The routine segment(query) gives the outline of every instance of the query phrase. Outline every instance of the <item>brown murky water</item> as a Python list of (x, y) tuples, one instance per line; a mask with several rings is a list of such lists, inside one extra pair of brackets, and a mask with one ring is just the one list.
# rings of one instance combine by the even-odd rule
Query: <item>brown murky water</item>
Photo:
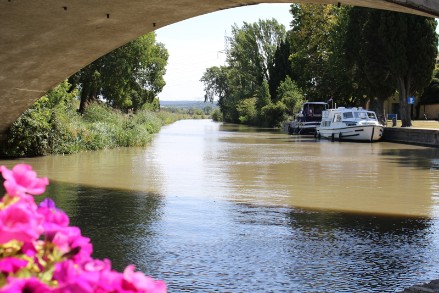
[(172, 292), (394, 292), (419, 282), (439, 278), (439, 149), (388, 143), (359, 143), (318, 141), (306, 136), (292, 136), (275, 131), (216, 123), (206, 120), (186, 120), (164, 127), (147, 148), (133, 148), (0, 162), (8, 167), (22, 161), (32, 164), (40, 176), (48, 176), (52, 183), (48, 193), (71, 217), (72, 223), (81, 227), (92, 239), (97, 257), (110, 257), (117, 269), (133, 263), (144, 272), (167, 281)]

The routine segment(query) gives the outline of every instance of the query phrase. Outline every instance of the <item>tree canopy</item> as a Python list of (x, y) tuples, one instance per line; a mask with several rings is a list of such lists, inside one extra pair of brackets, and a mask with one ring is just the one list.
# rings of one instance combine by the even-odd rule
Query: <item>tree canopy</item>
[(98, 59), (81, 70), (70, 78), (70, 82), (79, 88), (81, 100), (80, 111), (83, 111), (87, 103), (97, 100), (100, 97), (112, 106), (125, 111), (129, 109), (137, 110), (147, 103), (152, 103), (157, 94), (160, 93), (165, 85), (164, 77), (168, 58), (168, 52), (162, 43), (156, 43), (154, 33), (150, 33), (134, 40)]
[[(382, 102), (390, 96), (393, 92), (397, 91), (399, 95), (400, 115), (403, 127), (411, 127), (411, 110), (407, 102), (408, 97), (417, 95), (428, 85), (431, 80), (437, 54), (438, 39), (435, 31), (436, 23), (434, 19), (413, 15), (380, 10), (362, 9), (365, 21), (363, 27), (356, 32), (360, 37), (359, 43), (361, 47), (358, 58), (365, 76), (369, 91), (365, 93), (379, 98)], [(356, 19), (359, 13), (352, 13), (350, 20)], [(355, 12), (358, 8), (353, 8), (351, 12)]]

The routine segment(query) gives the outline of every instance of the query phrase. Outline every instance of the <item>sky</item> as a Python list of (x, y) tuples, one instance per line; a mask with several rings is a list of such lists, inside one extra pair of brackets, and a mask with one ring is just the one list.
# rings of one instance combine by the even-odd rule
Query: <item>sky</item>
[(240, 28), (244, 21), (251, 23), (256, 22), (260, 19), (270, 19), (275, 18), (279, 23), (284, 24), (288, 31), (292, 17), (289, 12), (290, 4), (260, 4), (258, 5), (248, 6), (224, 10), (200, 16), (176, 23), (156, 30), (157, 35), (156, 40), (164, 44), (169, 53), (167, 71), (165, 77), (166, 85), (163, 90), (159, 95), (160, 100), (165, 101), (180, 101), (184, 100), (199, 101), (204, 101), (204, 95), (203, 84), (200, 80), (206, 69), (213, 66), (219, 66), (225, 64), (224, 44), (225, 36), (231, 36), (231, 26), (236, 23)]

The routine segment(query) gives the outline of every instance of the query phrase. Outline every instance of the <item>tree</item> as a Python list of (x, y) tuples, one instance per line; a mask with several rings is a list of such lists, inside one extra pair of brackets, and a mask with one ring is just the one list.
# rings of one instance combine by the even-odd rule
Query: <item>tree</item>
[(353, 83), (357, 85), (358, 92), (362, 92), (374, 101), (376, 113), (381, 117), (384, 113), (383, 105), (385, 100), (397, 90), (399, 94), (400, 110), (400, 115), (402, 122), (402, 126), (407, 127), (411, 126), (411, 110), (407, 102), (408, 96), (413, 96), (420, 93), (430, 81), (437, 53), (437, 36), (435, 32), (436, 23), (434, 19), (394, 12), (354, 7), (349, 14), (349, 23), (345, 42), (347, 71), (350, 72)]
[(292, 77), (293, 73), (291, 65), (289, 58), (292, 53), (291, 46), (287, 38), (286, 40), (281, 42), (277, 48), (274, 55), (273, 61), (271, 65), (268, 70), (269, 70), (270, 79), (268, 80), (269, 84), (270, 94), (272, 98), (273, 98), (275, 102), (277, 97), (276, 93), (278, 88), (281, 83), (287, 76)]
[(245, 124), (254, 124), (257, 120), (256, 102), (256, 98), (247, 98), (249, 99), (244, 99), (238, 102), (237, 106), (237, 110), (239, 114), (239, 122)]
[[(237, 109), (239, 104), (241, 109), (250, 109), (253, 102), (253, 99), (240, 104), (242, 100), (255, 98), (267, 89), (262, 85), (270, 80), (270, 68), (274, 61), (274, 55), (278, 46), (285, 38), (285, 27), (273, 19), (271, 20), (259, 20), (258, 22), (251, 24), (244, 22), (243, 27), (238, 27), (236, 24), (232, 26), (232, 36), (228, 37), (228, 46), (226, 49), (226, 66), (208, 68), (200, 80), (204, 83), (206, 101), (212, 101), (217, 97), (220, 109), (223, 114), (224, 121), (249, 123), (253, 119), (240, 119), (243, 117)], [(271, 101), (269, 98), (261, 104), (255, 106), (260, 113), (261, 108)]]
[(145, 103), (152, 103), (157, 94), (163, 89), (165, 82), (163, 77), (166, 71), (166, 67), (168, 58), (168, 53), (163, 44), (156, 43), (154, 33), (150, 33), (130, 42), (100, 58), (87, 66), (70, 78), (71, 82), (76, 84), (81, 90), (80, 98), (81, 96), (80, 112), (84, 111), (86, 104), (101, 97), (108, 103), (114, 107), (124, 110), (132, 109), (137, 110), (141, 108)]
[(223, 66), (218, 67), (213, 65), (213, 67), (207, 68), (205, 72), (200, 80), (204, 84), (205, 98), (205, 102), (210, 101), (212, 104), (216, 96), (220, 100), (226, 96), (228, 84), (227, 83), (227, 67)]
[(293, 20), (291, 23), (291, 30), (288, 35), (288, 39), (292, 47), (292, 53), (290, 57), (293, 73), (296, 81), (302, 90), (306, 93), (308, 98), (312, 100), (320, 100), (327, 95), (327, 88), (321, 88), (325, 83), (325, 77), (327, 70), (328, 60), (332, 52), (331, 43), (332, 42), (331, 33), (337, 22), (338, 8), (332, 5), (308, 4), (292, 4), (290, 12), (293, 16)]
[(352, 57), (357, 52), (346, 52), (345, 47), (345, 43), (352, 44), (347, 39), (349, 20), (349, 14), (351, 7), (347, 6), (337, 7), (333, 7), (333, 11), (336, 15), (335, 19), (331, 19), (331, 23), (329, 29), (327, 44), (328, 57), (323, 65), (321, 81), (318, 88), (319, 97), (328, 100), (332, 98), (332, 100), (342, 105), (357, 106), (363, 106), (364, 101), (363, 97), (364, 93), (359, 91), (358, 84), (354, 83), (350, 75), (350, 70), (346, 70), (347, 66), (347, 58)]
[(236, 106), (239, 101), (237, 97), (238, 89), (240, 88), (239, 83), (239, 75), (235, 74), (237, 71), (229, 67), (223, 66), (218, 67), (214, 66), (207, 69), (200, 80), (204, 83), (205, 97), (205, 102), (209, 101), (213, 104), (214, 99), (217, 98), (221, 113), (224, 113), (222, 118), (224, 121), (239, 122), (239, 114), (236, 109)]
[(270, 104), (271, 102), (271, 97), (270, 95), (268, 82), (265, 79), (262, 83), (262, 85), (257, 93), (256, 106), (258, 113), (261, 113), (262, 108)]
[(77, 94), (77, 90), (69, 91), (71, 86), (67, 81), (63, 81), (38, 100), (15, 121), (8, 130), (6, 143), (0, 151), (3, 156), (10, 157), (38, 156), (56, 153), (69, 153), (69, 149), (66, 146), (74, 140), (69, 129), (73, 112), (76, 116), (76, 111), (72, 108), (73, 102)]
[(265, 119), (263, 124), (268, 126), (271, 127), (278, 127), (280, 123), (286, 119), (286, 113), (287, 109), (286, 106), (281, 102), (279, 101), (275, 103), (271, 103), (263, 107), (261, 111), (261, 116), (265, 118)]
[(349, 12), (349, 19), (346, 36), (344, 41), (346, 68), (353, 87), (352, 95), (359, 98), (366, 97), (373, 102), (372, 107), (380, 118), (384, 117), (384, 101), (395, 92), (395, 84), (389, 72), (386, 63), (386, 59), (390, 57), (386, 55), (382, 46), (381, 36), (379, 34), (379, 23), (371, 13), (376, 10), (357, 7), (353, 7)]
[(236, 24), (232, 26), (232, 36), (227, 38), (229, 47), (226, 50), (226, 60), (230, 67), (237, 69), (243, 82), (242, 85), (243, 98), (253, 97), (258, 91), (264, 80), (268, 82), (270, 79), (270, 73), (269, 69), (272, 65), (274, 61), (274, 56), (277, 48), (285, 38), (285, 27), (274, 19), (271, 20), (261, 20), (252, 24), (244, 22), (243, 27), (238, 27)]
[[(368, 18), (363, 30), (363, 38), (366, 43), (362, 55), (365, 61), (365, 70), (369, 80), (382, 83), (384, 81), (393, 85), (399, 91), (400, 115), (403, 127), (411, 127), (411, 110), (407, 101), (408, 96), (414, 96), (425, 88), (431, 80), (437, 54), (438, 39), (435, 31), (436, 25), (436, 20), (429, 18), (407, 14), (378, 10), (371, 10), (368, 15)], [(377, 67), (379, 67), (381, 73), (377, 76)]]
[(295, 83), (291, 79), (288, 75), (283, 82), (282, 81), (277, 89), (277, 100), (282, 102), (286, 106), (287, 110), (286, 109), (287, 114), (291, 115), (298, 112), (303, 103), (303, 95), (301, 91)]

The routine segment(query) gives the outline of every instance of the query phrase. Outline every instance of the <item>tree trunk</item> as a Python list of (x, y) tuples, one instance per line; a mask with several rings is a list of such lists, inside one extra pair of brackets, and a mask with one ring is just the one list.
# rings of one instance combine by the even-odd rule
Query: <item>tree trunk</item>
[(399, 93), (400, 113), (401, 123), (402, 121), (402, 127), (410, 127), (412, 126), (410, 108), (407, 101), (409, 92), (409, 82), (405, 82), (404, 78), (400, 77), (397, 82), (398, 89)]
[(80, 103), (80, 105), (78, 111), (79, 113), (83, 114), (88, 104), (89, 104), (92, 102), (97, 100), (97, 90), (93, 88), (93, 89), (88, 88), (90, 87), (84, 87), (81, 92)]
[(87, 101), (86, 92), (85, 94), (84, 89), (82, 89), (81, 94), (80, 101), (80, 105), (78, 111), (79, 113), (83, 114), (86, 107), (86, 99)]
[(387, 98), (378, 97), (377, 98), (373, 98), (371, 102), (371, 109), (375, 112), (380, 123), (382, 123), (384, 126), (386, 122), (384, 110), (384, 103), (386, 99)]

